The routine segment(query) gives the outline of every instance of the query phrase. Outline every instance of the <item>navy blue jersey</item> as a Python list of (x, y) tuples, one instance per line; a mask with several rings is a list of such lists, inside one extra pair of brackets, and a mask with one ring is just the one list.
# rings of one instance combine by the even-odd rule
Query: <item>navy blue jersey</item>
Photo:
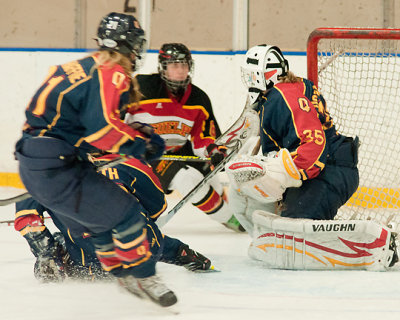
[[(115, 167), (102, 170), (102, 174), (104, 175), (113, 181), (127, 192), (134, 195), (139, 200), (141, 204), (146, 210), (150, 218), (155, 221), (167, 208), (166, 198), (159, 180), (153, 171), (150, 165), (137, 159), (132, 158), (123, 163), (118, 165)], [(96, 158), (95, 161), (107, 161), (115, 159), (116, 155), (106, 155), (102, 157)]]
[(264, 154), (284, 148), (288, 149), (291, 153), (292, 157), (304, 180), (316, 177), (324, 168), (331, 148), (337, 141), (341, 141), (342, 137), (336, 131), (332, 120), (326, 108), (325, 100), (312, 82), (306, 79), (300, 79), (300, 82), (292, 83), (278, 83), (263, 96), (258, 106), (259, 110), (261, 124), (261, 136), (262, 150)]
[(135, 138), (142, 138), (141, 134), (124, 123), (120, 119), (120, 111), (123, 106), (128, 103), (131, 83), (123, 68), (117, 64), (113, 65), (109, 64), (98, 66), (98, 57), (96, 53), (93, 56), (52, 67), (47, 78), (31, 100), (26, 111), (27, 120), (23, 131), (33, 136), (49, 136), (61, 139), (76, 147), (87, 148), (91, 149), (93, 147), (111, 152), (131, 153)]

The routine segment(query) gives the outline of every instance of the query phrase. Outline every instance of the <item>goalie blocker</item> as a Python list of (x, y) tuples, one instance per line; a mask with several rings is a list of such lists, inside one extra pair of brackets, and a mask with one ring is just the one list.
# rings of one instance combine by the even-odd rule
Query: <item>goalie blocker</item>
[(328, 221), (322, 220), (298, 219), (286, 218), (264, 211), (258, 210), (253, 213), (254, 231), (254, 237), (249, 249), (248, 253), (251, 258), (261, 261), (269, 268), (290, 269), (325, 270), (357, 270), (384, 271), (398, 262), (398, 254), (396, 234), (392, 233), (390, 229), (371, 220), (332, 220)]

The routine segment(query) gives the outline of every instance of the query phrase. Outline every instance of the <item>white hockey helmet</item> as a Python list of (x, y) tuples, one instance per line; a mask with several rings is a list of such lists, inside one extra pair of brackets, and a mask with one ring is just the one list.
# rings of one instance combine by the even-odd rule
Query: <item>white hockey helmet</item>
[(260, 93), (273, 87), (278, 81), (279, 77), (287, 75), (289, 68), (288, 62), (284, 57), (279, 47), (263, 44), (250, 48), (246, 53), (245, 60), (241, 68), (242, 81), (248, 87), (250, 102), (253, 103), (258, 99)]

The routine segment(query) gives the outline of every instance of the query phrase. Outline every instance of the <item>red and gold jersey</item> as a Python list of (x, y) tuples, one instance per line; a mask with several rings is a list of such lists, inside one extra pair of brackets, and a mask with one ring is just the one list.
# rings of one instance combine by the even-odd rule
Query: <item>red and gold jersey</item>
[(139, 104), (132, 107), (124, 120), (129, 123), (136, 121), (151, 124), (157, 133), (165, 140), (167, 151), (171, 153), (177, 152), (188, 140), (191, 141), (193, 153), (198, 156), (204, 156), (204, 150), (209, 144), (214, 142), (216, 137), (221, 134), (219, 128), (214, 116), (210, 101), (206, 93), (194, 85), (189, 84), (183, 95), (179, 100), (167, 91), (163, 82), (158, 74), (150, 75), (138, 75), (137, 77), (143, 97)]

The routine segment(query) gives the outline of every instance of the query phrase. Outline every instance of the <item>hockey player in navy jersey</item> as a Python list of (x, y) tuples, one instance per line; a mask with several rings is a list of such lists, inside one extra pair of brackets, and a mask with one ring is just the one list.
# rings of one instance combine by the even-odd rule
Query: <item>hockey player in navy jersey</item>
[[(90, 240), (90, 236), (83, 227), (81, 236), (73, 236), (68, 228), (57, 219), (57, 215), (31, 198), (16, 203), (15, 229), (26, 239), (36, 259), (34, 270), (35, 277), (41, 281), (48, 282), (57, 282), (68, 278), (88, 280), (95, 280), (109, 278), (110, 274), (102, 269), (99, 261), (96, 256), (94, 247)], [(102, 170), (102, 174), (106, 176), (127, 192), (134, 195), (146, 210), (146, 214), (148, 232), (154, 233), (154, 241), (150, 245), (162, 251), (159, 261), (182, 266), (191, 271), (206, 271), (212, 268), (210, 260), (192, 249), (186, 244), (177, 239), (169, 237), (160, 233), (154, 222), (165, 210), (167, 206), (165, 196), (159, 181), (149, 165), (137, 159), (131, 159), (115, 167)], [(59, 232), (51, 233), (44, 222), (44, 211), (49, 214)], [(114, 159), (117, 155), (111, 154), (96, 158), (95, 163), (100, 163)]]
[[(260, 119), (260, 133), (262, 153), (272, 159), (284, 159), (291, 170), (287, 171), (282, 167), (281, 178), (272, 189), (265, 190), (261, 183), (253, 187), (262, 199), (262, 190), (268, 195), (274, 194), (276, 199), (283, 199), (279, 211), (282, 217), (320, 219), (333, 219), (339, 209), (352, 195), (356, 191), (359, 181), (357, 165), (357, 157), (358, 139), (347, 137), (337, 132), (334, 123), (327, 110), (325, 101), (315, 85), (308, 79), (297, 77), (289, 70), (289, 64), (278, 47), (274, 46), (260, 45), (248, 50), (242, 70), (242, 78), (249, 91), (251, 102), (255, 103)], [(277, 210), (270, 208), (273, 213)]]
[(137, 296), (149, 299), (162, 306), (169, 306), (178, 302), (175, 295), (156, 274), (155, 265), (162, 251), (150, 246), (157, 235), (148, 229), (148, 213), (134, 195), (127, 193), (109, 179), (98, 173), (87, 157), (87, 153), (102, 151), (127, 154), (145, 161), (156, 159), (164, 152), (164, 142), (157, 134), (143, 130), (138, 130), (120, 120), (120, 114), (129, 102), (129, 94), (138, 93), (131, 75), (137, 64), (142, 60), (145, 40), (144, 33), (134, 16), (116, 13), (110, 13), (102, 19), (98, 29), (98, 51), (83, 59), (52, 67), (46, 79), (31, 100), (26, 110), (26, 122), (23, 129), (23, 135), (16, 145), (16, 157), (19, 162), (19, 174), (26, 188), (36, 201), (53, 212), (61, 223), (75, 236), (80, 237), (84, 228), (89, 234), (102, 268), (113, 274), (126, 289)]
[[(190, 50), (182, 43), (165, 43), (160, 49), (158, 59), (158, 73), (147, 75), (138, 75), (136, 78), (143, 96), (139, 104), (133, 104), (126, 117), (126, 122), (138, 121), (147, 123), (152, 125), (157, 133), (165, 140), (167, 154), (189, 156), (193, 155), (201, 157), (210, 156), (213, 164), (217, 164), (225, 156), (226, 148), (215, 144), (215, 140), (221, 133), (217, 122), (215, 118), (210, 100), (206, 93), (191, 82), (194, 70), (194, 63)], [(154, 170), (160, 178), (164, 191), (169, 193), (177, 189), (183, 197), (199, 183), (210, 170), (210, 165), (202, 163), (192, 163), (163, 160), (152, 163)], [(215, 220), (236, 231), (244, 231), (228, 207), (221, 183), (216, 178), (196, 193), (192, 200), (192, 204)]]
[(315, 85), (307, 79), (296, 77), (289, 69), (289, 65), (278, 46), (258, 45), (247, 51), (242, 68), (242, 78), (249, 91), (249, 95), (259, 113), (262, 155), (250, 155), (242, 152), (234, 159), (226, 164), (226, 171), (232, 183), (230, 203), (239, 220), (253, 237), (248, 253), (251, 258), (262, 261), (264, 266), (271, 268), (327, 270), (367, 270), (382, 271), (393, 266), (398, 261), (397, 236), (388, 227), (370, 220), (334, 220), (339, 208), (344, 205), (357, 189), (359, 181), (357, 164), (358, 138), (347, 137), (337, 131), (327, 109), (325, 100)]

